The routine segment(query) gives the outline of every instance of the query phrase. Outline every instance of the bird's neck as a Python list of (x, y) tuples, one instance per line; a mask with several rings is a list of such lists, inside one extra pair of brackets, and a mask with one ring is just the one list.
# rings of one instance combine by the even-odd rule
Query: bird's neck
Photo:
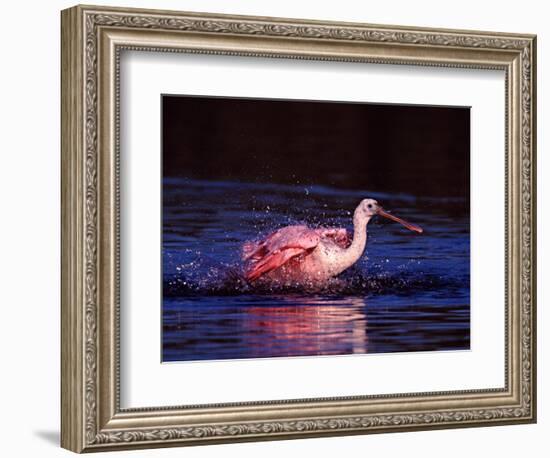
[(344, 252), (341, 258), (342, 266), (343, 267), (342, 271), (350, 267), (357, 262), (364, 252), (367, 240), (367, 225), (370, 219), (361, 215), (355, 214), (353, 219), (354, 227), (354, 233), (352, 243)]

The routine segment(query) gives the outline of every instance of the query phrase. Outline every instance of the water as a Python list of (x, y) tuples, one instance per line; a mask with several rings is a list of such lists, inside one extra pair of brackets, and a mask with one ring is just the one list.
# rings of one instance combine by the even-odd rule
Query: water
[[(470, 348), (469, 245), (469, 216), (467, 202), (458, 198), (418, 198), (408, 195), (350, 191), (319, 186), (261, 184), (164, 178), (163, 186), (163, 361), (178, 361), (422, 351), (461, 350)], [(366, 253), (358, 263), (321, 289), (256, 287), (243, 281), (240, 249), (243, 243), (288, 224), (306, 223), (311, 226), (336, 226), (351, 229), (352, 214), (359, 201), (366, 197), (377, 199), (384, 208), (425, 228), (422, 235), (408, 231), (399, 224), (376, 217), (369, 223)]]

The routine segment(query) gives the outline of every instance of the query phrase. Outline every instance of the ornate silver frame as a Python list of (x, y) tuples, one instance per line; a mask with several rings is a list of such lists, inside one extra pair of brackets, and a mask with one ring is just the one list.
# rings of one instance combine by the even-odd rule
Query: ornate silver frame
[[(304, 437), (535, 422), (536, 415), (536, 338), (535, 331), (536, 277), (535, 88), (536, 36), (526, 35), (343, 23), (85, 6), (78, 6), (62, 11), (62, 406), (61, 446), (77, 452), (240, 441), (286, 439)], [(119, 401), (118, 306), (118, 120), (119, 57), (122, 49), (162, 52), (186, 52), (283, 58), (490, 69), (500, 69), (506, 72), (506, 223), (506, 341), (505, 388), (499, 389), (294, 400), (199, 406), (177, 406), (152, 409), (121, 409)]]

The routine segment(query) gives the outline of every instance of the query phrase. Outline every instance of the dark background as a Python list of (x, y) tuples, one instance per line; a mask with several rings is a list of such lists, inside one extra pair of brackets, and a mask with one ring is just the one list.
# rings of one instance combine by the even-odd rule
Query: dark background
[(444, 196), (469, 198), (470, 109), (466, 107), (440, 107), (357, 103), (225, 98), (163, 95), (162, 99), (163, 173), (165, 177), (176, 176), (188, 178), (282, 183), (307, 185), (316, 184), (378, 192), (397, 192), (422, 196)]

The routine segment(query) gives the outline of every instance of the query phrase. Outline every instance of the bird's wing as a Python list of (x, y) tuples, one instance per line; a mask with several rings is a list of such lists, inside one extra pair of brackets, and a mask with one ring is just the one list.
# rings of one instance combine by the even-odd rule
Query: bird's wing
[(244, 276), (249, 280), (254, 280), (267, 273), (281, 266), (293, 258), (309, 251), (315, 248), (319, 242), (320, 237), (317, 231), (310, 229), (305, 226), (288, 226), (269, 235), (265, 240), (255, 243), (248, 243), (243, 246), (243, 260), (250, 261)]
[(282, 248), (292, 240), (299, 240), (302, 234), (312, 230), (303, 225), (297, 225), (293, 226), (287, 226), (271, 233), (262, 240), (246, 242), (242, 248), (242, 258), (244, 262), (249, 260), (256, 261), (264, 257), (270, 252), (272, 252)]
[(288, 248), (277, 252), (271, 253), (267, 255), (256, 263), (250, 265), (245, 274), (247, 280), (253, 281), (283, 265), (291, 259), (306, 252), (307, 251), (299, 248)]
[(351, 245), (352, 241), (351, 235), (349, 233), (345, 228), (321, 228), (315, 230), (321, 238), (328, 238), (343, 249), (347, 248)]

